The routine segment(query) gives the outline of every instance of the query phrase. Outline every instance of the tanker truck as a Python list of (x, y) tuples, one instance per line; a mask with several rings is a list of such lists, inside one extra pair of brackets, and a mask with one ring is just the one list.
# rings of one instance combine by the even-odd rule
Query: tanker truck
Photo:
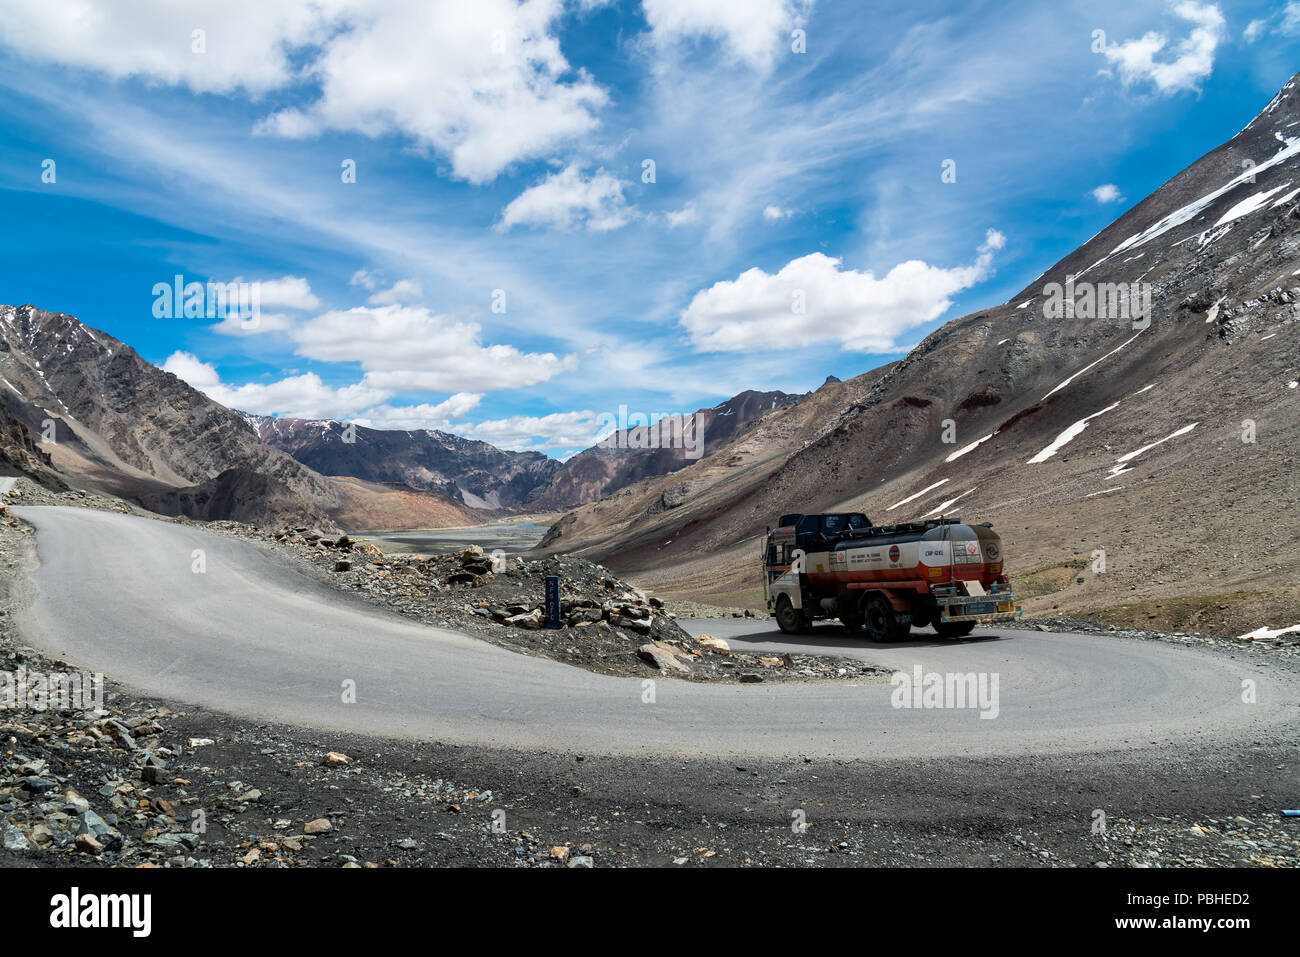
[(1003, 570), (1001, 543), (990, 522), (975, 526), (948, 519), (875, 527), (863, 513), (782, 515), (777, 529), (768, 528), (763, 544), (764, 584), (767, 607), (784, 633), (807, 632), (815, 620), (837, 618), (850, 630), (864, 630), (873, 641), (890, 641), (906, 639), (912, 626), (932, 625), (941, 637), (967, 636), (977, 623), (1004, 622), (1019, 616), (1009, 581)]

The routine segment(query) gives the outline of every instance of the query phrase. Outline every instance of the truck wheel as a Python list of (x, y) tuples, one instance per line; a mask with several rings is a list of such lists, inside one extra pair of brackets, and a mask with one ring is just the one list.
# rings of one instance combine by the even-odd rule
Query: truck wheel
[(945, 623), (936, 621), (934, 624), (935, 629), (939, 636), (947, 638), (952, 638), (965, 637), (972, 633), (976, 623), (974, 622), (955, 622)]
[(799, 634), (805, 632), (810, 624), (802, 611), (794, 608), (792, 603), (787, 596), (782, 595), (777, 602), (775, 615), (778, 626), (783, 633), (790, 634)]
[[(865, 622), (865, 629), (872, 641), (882, 642), (897, 640), (899, 631), (899, 618), (894, 611), (890, 602), (884, 597), (877, 595), (868, 599), (863, 606), (863, 615)], [(906, 628), (910, 628), (910, 614), (907, 618)]]

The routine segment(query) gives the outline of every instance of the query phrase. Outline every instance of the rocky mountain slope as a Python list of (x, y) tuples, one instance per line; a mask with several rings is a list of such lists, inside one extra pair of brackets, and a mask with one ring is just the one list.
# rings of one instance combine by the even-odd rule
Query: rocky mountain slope
[[(0, 381), (6, 413), (34, 436), (53, 435), (27, 451), (76, 484), (132, 500), (156, 511), (208, 520), (222, 518), (276, 525), (287, 521), (329, 524), (335, 516), (348, 516), (362, 527), (378, 527), (372, 516), (395, 490), (340, 482), (324, 477), (261, 441), (240, 415), (218, 404), (173, 375), (155, 367), (122, 342), (69, 316), (28, 306), (0, 306)], [(464, 524), (472, 520), (469, 511), (435, 493), (418, 493), (426, 500), (411, 504), (417, 513), (440, 518), (443, 524)]]
[(398, 483), (415, 488), (433, 490), (474, 508), (497, 508), (519, 505), (561, 468), (561, 463), (538, 452), (506, 452), (489, 444), (436, 430), (405, 431), (372, 429), (331, 420), (308, 420), (243, 414), (261, 440), (323, 475), (348, 476), (371, 482)]
[(566, 509), (597, 500), (645, 478), (674, 473), (714, 453), (744, 431), (762, 415), (796, 402), (800, 397), (777, 391), (767, 392), (745, 391), (710, 409), (701, 409), (689, 416), (676, 417), (652, 425), (619, 429), (596, 445), (570, 458), (528, 501), (529, 506), (538, 509)]
[[(1102, 617), (1221, 631), (1300, 622), (1296, 465), (1300, 454), (1300, 340), (1300, 91), (1294, 78), (1243, 131), (1187, 168), (1004, 304), (956, 319), (930, 335), (904, 359), (844, 383), (831, 383), (799, 403), (774, 411), (755, 429), (671, 476), (647, 479), (570, 514), (555, 526), (543, 545), (596, 558), (668, 594), (759, 602), (758, 537), (782, 512), (861, 509), (880, 525), (943, 513), (996, 524), (1029, 611), (1059, 607)], [(1092, 571), (1103, 550), (1105, 571)], [(1068, 297), (1074, 310), (1055, 308)]]
[(0, 395), (0, 476), (26, 476), (52, 489), (67, 488), (52, 467), (49, 454), (42, 449), (30, 431), (8, 407), (6, 399)]

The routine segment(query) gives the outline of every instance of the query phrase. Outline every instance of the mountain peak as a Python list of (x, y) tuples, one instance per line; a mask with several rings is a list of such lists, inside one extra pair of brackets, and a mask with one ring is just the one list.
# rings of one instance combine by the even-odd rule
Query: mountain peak
[(1298, 72), (1284, 85), (1272, 99), (1240, 133), (1257, 132), (1267, 127), (1280, 132), (1283, 117), (1292, 121), (1300, 111), (1300, 76)]

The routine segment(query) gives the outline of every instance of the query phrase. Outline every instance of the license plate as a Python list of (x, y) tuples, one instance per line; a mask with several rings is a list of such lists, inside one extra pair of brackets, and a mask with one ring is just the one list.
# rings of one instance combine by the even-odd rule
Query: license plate
[(981, 615), (994, 613), (997, 609), (996, 603), (988, 602), (983, 603), (972, 603), (965, 605), (962, 610), (962, 614), (967, 615)]

